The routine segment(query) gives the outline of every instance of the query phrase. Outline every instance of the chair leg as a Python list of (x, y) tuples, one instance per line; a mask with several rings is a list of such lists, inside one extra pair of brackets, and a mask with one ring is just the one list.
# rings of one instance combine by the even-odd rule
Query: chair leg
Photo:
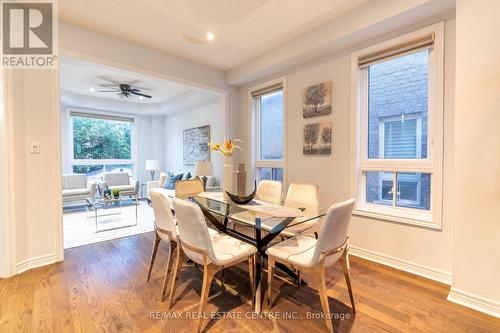
[(176, 258), (173, 275), (172, 278), (172, 282), (168, 301), (167, 308), (168, 309), (170, 309), (172, 304), (173, 297), (175, 292), (176, 281), (177, 281), (179, 277), (183, 259), (183, 254), (180, 246), (176, 246)]
[(204, 312), (204, 308), (208, 298), (210, 288), (212, 281), (218, 270), (218, 266), (209, 265), (205, 265), (204, 270), (203, 282), (201, 295), (198, 316), (199, 314), (198, 323), (198, 327), (197, 332), (200, 333), (203, 321)]
[(301, 275), (300, 270), (297, 269), (296, 271), (297, 279), (297, 288), (300, 288), (302, 280), (301, 279)]
[(150, 263), (147, 278), (147, 282), (148, 280), (149, 282), (152, 271), (152, 270), (156, 256), (159, 244), (161, 239), (156, 231), (155, 232), (155, 239), (153, 245), (152, 253)]
[[(172, 242), (169, 242), (168, 246), (168, 250), (167, 261), (164, 279), (162, 291), (161, 300), (163, 302), (165, 297), (167, 286), (168, 279), (169, 275), (170, 266), (172, 254), (172, 250), (173, 250), (172, 246)], [(175, 247), (175, 243), (173, 243), (174, 245)]]
[(270, 256), (268, 258), (268, 266), (267, 264), (268, 272), (268, 301), (269, 311), (272, 307), (272, 283), (274, 272), (275, 261), (274, 257)]
[(350, 280), (350, 270), (349, 259), (347, 251), (346, 251), (343, 257), (342, 263), (343, 267), (344, 274), (347, 286), (352, 307), (353, 313), (356, 313), (355, 306), (355, 304), (353, 296), (352, 288)]
[(252, 255), (248, 258), (248, 262), (249, 276), (251, 291), (252, 307), (256, 306), (255, 305), (255, 255), (256, 254)]
[(318, 281), (317, 279), (318, 290), (324, 315), (325, 315), (325, 319), (329, 332), (333, 332), (333, 327), (331, 318), (329, 305), (326, 287), (325, 276), (325, 272), (323, 267), (322, 266), (320, 276), (317, 276)]

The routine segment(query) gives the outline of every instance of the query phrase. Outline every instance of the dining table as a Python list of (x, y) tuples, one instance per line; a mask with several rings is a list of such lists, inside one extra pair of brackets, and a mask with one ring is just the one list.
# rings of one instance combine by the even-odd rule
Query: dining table
[[(206, 219), (220, 232), (224, 233), (255, 246), (257, 250), (256, 256), (255, 275), (254, 311), (259, 314), (262, 309), (263, 296), (262, 292), (263, 272), (263, 264), (267, 259), (266, 251), (272, 241), (288, 228), (323, 218), (327, 211), (321, 208), (312, 211), (301, 207), (295, 208), (274, 204), (258, 200), (253, 200), (246, 204), (236, 203), (225, 197), (222, 192), (202, 192), (188, 199), (200, 207)], [(305, 284), (291, 267), (278, 263), (277, 267), (292, 279), (300, 284)], [(236, 225), (244, 227), (245, 232), (236, 230)]]

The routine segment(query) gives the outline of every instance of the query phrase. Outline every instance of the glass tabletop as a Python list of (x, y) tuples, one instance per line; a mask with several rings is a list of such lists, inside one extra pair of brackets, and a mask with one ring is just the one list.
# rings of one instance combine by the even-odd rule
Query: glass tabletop
[(253, 200), (248, 204), (243, 205), (237, 204), (229, 200), (227, 202), (223, 197), (222, 192), (204, 192), (189, 199), (199, 205), (202, 209), (207, 211), (216, 216), (227, 218), (236, 223), (257, 229), (261, 229), (270, 232), (279, 232), (284, 229), (306, 223), (311, 224), (315, 223), (326, 214), (326, 210), (319, 208), (314, 209), (298, 208), (292, 208), (273, 204), (257, 200)]
[(95, 200), (90, 203), (91, 208), (96, 209), (101, 209), (114, 208), (118, 206), (131, 206), (138, 205), (137, 199), (133, 199), (129, 197), (124, 197), (120, 196), (119, 198), (99, 198)]

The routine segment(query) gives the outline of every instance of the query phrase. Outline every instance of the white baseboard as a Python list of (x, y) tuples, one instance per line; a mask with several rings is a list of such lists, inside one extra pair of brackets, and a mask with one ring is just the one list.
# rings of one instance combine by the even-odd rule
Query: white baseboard
[(349, 254), (356, 256), (407, 272), (427, 278), (436, 281), (446, 284), (451, 285), (451, 273), (446, 272), (404, 260), (369, 250), (364, 249), (351, 245), (349, 248)]
[(57, 261), (56, 258), (56, 253), (52, 254), (41, 256), (30, 258), (20, 262), (16, 264), (16, 273), (18, 274), (34, 268), (39, 267), (46, 265), (55, 263)]
[(447, 300), (465, 306), (484, 313), (488, 314), (497, 318), (500, 318), (500, 303), (492, 300), (457, 289), (453, 287), (450, 290)]

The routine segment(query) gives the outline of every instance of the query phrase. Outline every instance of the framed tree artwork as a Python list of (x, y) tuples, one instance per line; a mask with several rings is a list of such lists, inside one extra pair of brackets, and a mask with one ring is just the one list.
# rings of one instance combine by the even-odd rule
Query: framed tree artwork
[(331, 155), (332, 139), (332, 122), (321, 122), (319, 123), (305, 124), (303, 132), (303, 151), (304, 155)]
[(321, 83), (305, 88), (303, 94), (303, 118), (307, 118), (331, 114), (332, 110), (332, 84), (330, 80), (325, 82)]

